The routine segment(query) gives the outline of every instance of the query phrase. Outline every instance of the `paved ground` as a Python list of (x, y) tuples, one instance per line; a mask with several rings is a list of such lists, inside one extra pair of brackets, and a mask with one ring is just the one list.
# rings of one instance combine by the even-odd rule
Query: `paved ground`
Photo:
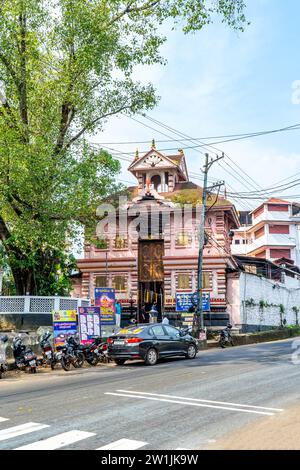
[(0, 382), (0, 449), (13, 449), (25, 446), (32, 448), (96, 449), (101, 448), (183, 449), (230, 448), (300, 448), (300, 417), (298, 408), (300, 384), (300, 366), (291, 363), (292, 339), (278, 342), (236, 347), (231, 349), (202, 351), (194, 361), (172, 359), (150, 368), (138, 362), (120, 367), (102, 366), (67, 372), (59, 370), (52, 373), (16, 374)]

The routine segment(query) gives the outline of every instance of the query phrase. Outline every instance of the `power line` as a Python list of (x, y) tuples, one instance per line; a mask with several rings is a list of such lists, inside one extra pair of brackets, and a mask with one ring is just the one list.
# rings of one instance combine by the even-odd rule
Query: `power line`
[[(249, 138), (258, 136), (265, 135), (272, 133), (283, 132), (291, 130), (300, 130), (300, 123), (295, 125), (287, 126), (282, 128), (270, 130), (245, 133), (231, 134), (215, 136), (197, 137), (193, 137), (185, 138), (184, 141), (196, 141), (214, 139), (240, 138), (239, 137), (245, 138)], [(120, 142), (100, 142), (99, 145), (126, 145), (147, 144), (149, 141), (122, 141)], [(157, 140), (158, 143), (176, 142), (181, 142), (181, 139), (169, 139), (165, 140)], [(150, 128), (150, 126), (145, 126)], [(218, 143), (222, 143), (221, 141)]]

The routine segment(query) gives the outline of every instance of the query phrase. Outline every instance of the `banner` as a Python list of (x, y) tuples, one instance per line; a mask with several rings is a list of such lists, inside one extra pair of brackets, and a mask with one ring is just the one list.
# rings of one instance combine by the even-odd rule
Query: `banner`
[(89, 344), (93, 343), (95, 337), (101, 337), (100, 312), (100, 307), (78, 307), (78, 319), (80, 335), (80, 344)]
[(56, 311), (52, 310), (53, 324), (53, 328), (54, 346), (56, 347), (65, 344), (67, 338), (77, 333), (77, 321), (76, 310), (60, 310)]
[(116, 312), (115, 301), (116, 303), (115, 294), (115, 290), (112, 288), (108, 288), (104, 287), (102, 288), (95, 288), (95, 306), (100, 308), (100, 320), (101, 326), (110, 325), (116, 325)]
[[(197, 295), (196, 293), (186, 292), (179, 292), (181, 293), (176, 293), (176, 311), (179, 312), (188, 312), (191, 307), (197, 302)], [(203, 293), (202, 296), (202, 305), (203, 311), (210, 311), (210, 294), (208, 293)]]

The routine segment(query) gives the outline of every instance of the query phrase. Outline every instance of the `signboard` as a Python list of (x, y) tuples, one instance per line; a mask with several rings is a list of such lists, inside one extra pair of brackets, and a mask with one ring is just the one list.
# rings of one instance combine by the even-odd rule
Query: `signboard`
[(192, 313), (182, 312), (181, 315), (181, 323), (183, 327), (186, 327), (193, 326), (194, 316), (194, 314)]
[(101, 326), (112, 325), (116, 325), (116, 322), (115, 291), (113, 288), (108, 288), (105, 287), (101, 288), (95, 288), (95, 306), (100, 308), (100, 320)]
[(89, 344), (93, 343), (95, 337), (101, 337), (100, 312), (100, 307), (78, 307), (78, 319), (80, 335), (80, 344)]
[[(188, 312), (191, 307), (195, 304), (197, 298), (196, 293), (186, 292), (179, 292), (181, 293), (176, 293), (176, 311), (181, 312)], [(210, 294), (208, 293), (203, 293), (202, 296), (202, 305), (203, 311), (210, 311)]]
[(65, 344), (66, 339), (70, 336), (77, 334), (77, 323), (76, 310), (60, 310), (56, 311), (52, 311), (53, 322), (53, 326), (54, 346), (56, 347)]

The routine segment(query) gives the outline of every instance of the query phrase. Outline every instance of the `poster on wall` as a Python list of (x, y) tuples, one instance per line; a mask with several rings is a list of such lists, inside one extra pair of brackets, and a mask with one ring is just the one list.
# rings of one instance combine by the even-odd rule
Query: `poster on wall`
[(101, 326), (116, 325), (116, 305), (115, 290), (112, 288), (100, 287), (102, 288), (95, 288), (95, 306), (100, 308), (100, 320)]
[(101, 337), (100, 312), (100, 307), (78, 307), (78, 320), (80, 336), (80, 343), (84, 345), (85, 344), (89, 344), (93, 343), (95, 337)]
[(52, 313), (53, 323), (53, 327), (54, 345), (55, 347), (59, 346), (64, 345), (68, 337), (77, 334), (77, 317), (76, 310), (53, 310)]
[[(176, 311), (179, 312), (188, 312), (189, 310), (193, 305), (193, 300), (195, 303), (197, 298), (196, 293), (186, 292), (179, 292), (181, 293), (176, 293)], [(202, 307), (203, 311), (210, 311), (210, 294), (208, 293), (203, 293), (202, 296)]]

